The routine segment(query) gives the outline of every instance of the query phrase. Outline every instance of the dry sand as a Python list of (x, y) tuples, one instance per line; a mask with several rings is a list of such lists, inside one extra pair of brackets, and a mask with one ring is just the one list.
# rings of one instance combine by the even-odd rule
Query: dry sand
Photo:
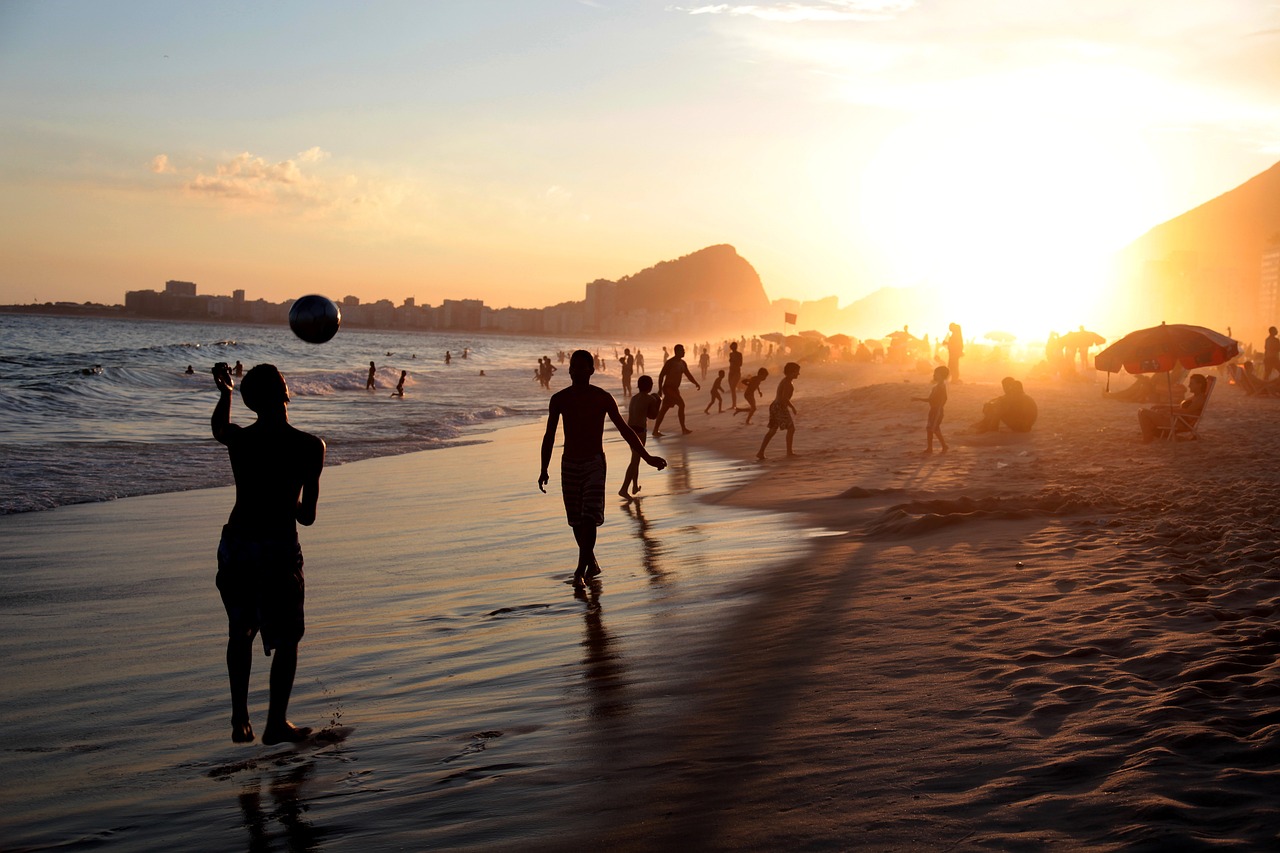
[[(835, 368), (805, 369), (796, 385), (798, 458), (767, 460), (758, 479), (724, 499), (733, 504), (805, 512), (811, 525), (829, 530), (817, 554), (755, 580), (756, 601), (712, 647), (697, 650), (695, 667), (706, 667), (691, 709), (673, 728), (661, 755), (643, 744), (611, 793), (598, 838), (609, 847), (723, 849), (1275, 849), (1279, 840), (1280, 630), (1275, 624), (1280, 578), (1275, 526), (1280, 508), (1280, 476), (1273, 461), (1279, 405), (1220, 383), (1195, 441), (1141, 445), (1133, 405), (1101, 399), (1102, 383), (1027, 385), (1042, 414), (1031, 435), (976, 434), (968, 427), (998, 390), (999, 373), (951, 387), (944, 428), (951, 452), (923, 457), (924, 437), (926, 378), (873, 369), (853, 378)], [(698, 412), (691, 440), (751, 461), (763, 429)], [(851, 381), (874, 384), (821, 395)], [(783, 455), (779, 435), (769, 455)]]
[[(305, 534), (312, 620), (303, 649), (294, 721), (330, 727), (335, 740), (312, 751), (231, 746), (227, 736), (211, 553), (230, 492), (217, 490), (0, 519), (7, 637), (0, 646), (12, 718), (5, 762), (4, 846), (225, 849), (250, 843), (302, 849), (721, 849), (1275, 849), (1280, 752), (1277, 504), (1276, 401), (1253, 399), (1220, 382), (1196, 442), (1141, 446), (1132, 405), (1102, 400), (1100, 384), (1034, 385), (1041, 418), (1031, 435), (965, 433), (997, 386), (997, 371), (951, 387), (944, 430), (952, 451), (923, 457), (926, 377), (883, 369), (805, 368), (796, 384), (798, 458), (754, 461), (768, 411), (750, 428), (728, 414), (704, 416), (705, 394), (690, 394), (692, 436), (654, 441), (674, 469), (646, 475), (642, 511), (611, 509), (601, 539), (604, 584), (580, 598), (561, 583), (573, 551), (554, 498), (535, 495), (537, 427), (504, 430), (492, 444), (353, 464), (326, 473), (320, 523)], [(622, 477), (618, 446), (611, 446), (611, 480)]]

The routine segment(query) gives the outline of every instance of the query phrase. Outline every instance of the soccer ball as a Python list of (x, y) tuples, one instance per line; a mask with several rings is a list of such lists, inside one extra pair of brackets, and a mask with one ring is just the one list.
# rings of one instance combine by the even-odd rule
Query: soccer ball
[(298, 338), (313, 344), (320, 344), (331, 340), (338, 331), (341, 321), (341, 311), (331, 299), (315, 294), (303, 296), (294, 302), (289, 313), (289, 326)]

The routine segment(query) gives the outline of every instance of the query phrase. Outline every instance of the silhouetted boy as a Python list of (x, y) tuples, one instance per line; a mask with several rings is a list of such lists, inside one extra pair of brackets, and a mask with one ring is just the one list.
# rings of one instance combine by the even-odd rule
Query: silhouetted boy
[(929, 403), (929, 411), (927, 423), (927, 446), (925, 453), (930, 455), (933, 451), (933, 442), (936, 435), (940, 444), (942, 452), (947, 452), (948, 446), (940, 431), (944, 408), (947, 400), (947, 393), (945, 384), (950, 374), (948, 367), (944, 366), (937, 366), (933, 375), (934, 386), (927, 398), (912, 398), (915, 400)]
[(757, 455), (758, 459), (764, 460), (767, 446), (778, 430), (783, 429), (786, 433), (786, 456), (791, 457), (796, 455), (793, 451), (793, 442), (795, 427), (792, 416), (796, 411), (794, 405), (790, 402), (793, 394), (793, 384), (800, 371), (800, 364), (793, 362), (789, 362), (784, 365), (784, 377), (777, 386), (775, 400), (770, 404), (768, 429)]
[(553, 394), (550, 400), (548, 420), (541, 449), (541, 470), (537, 486), (545, 493), (549, 477), (548, 471), (559, 421), (563, 416), (565, 436), (562, 453), (562, 492), (568, 523), (572, 527), (579, 550), (578, 564), (574, 573), (574, 584), (579, 585), (601, 573), (594, 554), (598, 526), (603, 523), (606, 462), (603, 446), (603, 422), (607, 415), (634, 452), (659, 471), (666, 467), (666, 460), (649, 454), (641, 441), (623, 419), (612, 395), (589, 382), (594, 370), (594, 357), (587, 350), (575, 350), (570, 358), (571, 385)]
[(766, 368), (760, 367), (756, 375), (743, 381), (744, 391), (744, 397), (748, 408), (742, 409), (735, 407), (733, 411), (735, 415), (741, 411), (747, 411), (746, 423), (750, 424), (757, 408), (755, 399), (760, 390), (761, 383), (769, 376)]
[(677, 408), (678, 419), (683, 433), (688, 434), (693, 432), (686, 427), (685, 418), (685, 403), (679, 391), (682, 377), (686, 377), (700, 390), (700, 385), (690, 372), (684, 358), (685, 350), (682, 344), (676, 344), (673, 349), (674, 356), (666, 360), (660, 372), (658, 383), (661, 391), (662, 399), (653, 434), (657, 437), (661, 437), (660, 427), (667, 412), (673, 407)]
[[(633, 396), (629, 402), (627, 422), (643, 445), (647, 435), (647, 421), (655, 417), (658, 410), (658, 398), (652, 394), (653, 380), (647, 374), (637, 380), (638, 393)], [(633, 449), (630, 463), (625, 474), (623, 482), (618, 494), (627, 499), (641, 490), (638, 479), (640, 455)]]
[(718, 406), (718, 413), (723, 412), (723, 389), (722, 387), (726, 374), (725, 370), (720, 370), (710, 390), (711, 399), (703, 414), (709, 413), (711, 406), (714, 404)]
[(265, 653), (274, 656), (270, 677), (269, 710), (261, 741), (265, 744), (304, 741), (311, 729), (295, 727), (286, 718), (297, 662), (298, 644), (304, 632), (304, 594), (303, 561), (295, 524), (312, 525), (316, 516), (319, 482), (326, 449), (323, 440), (292, 427), (287, 420), (288, 389), (284, 378), (272, 364), (260, 364), (247, 372), (241, 384), (242, 400), (258, 417), (252, 425), (243, 428), (230, 422), (233, 381), (225, 364), (214, 367), (214, 378), (221, 395), (211, 418), (212, 435), (228, 448), (236, 486), (236, 500), (219, 543), (217, 583), (229, 620), (226, 658), (232, 703), (232, 740), (240, 743), (254, 740), (247, 703), (254, 637), (261, 632)]

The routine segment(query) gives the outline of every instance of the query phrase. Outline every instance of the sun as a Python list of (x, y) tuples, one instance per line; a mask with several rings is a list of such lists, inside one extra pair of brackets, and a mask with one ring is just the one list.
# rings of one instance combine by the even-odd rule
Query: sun
[(929, 288), (938, 297), (932, 307), (972, 329), (1003, 329), (1025, 339), (1042, 338), (1050, 330), (1105, 325), (1112, 255), (1143, 230), (1150, 186), (1156, 178), (1140, 136), (1116, 128), (1030, 111), (995, 111), (935, 114), (902, 126), (888, 138), (865, 176), (861, 226), (870, 230), (902, 280)]

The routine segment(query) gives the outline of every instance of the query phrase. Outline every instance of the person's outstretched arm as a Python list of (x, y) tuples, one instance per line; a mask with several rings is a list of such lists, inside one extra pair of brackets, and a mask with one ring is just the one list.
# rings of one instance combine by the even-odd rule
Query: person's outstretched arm
[(664, 458), (651, 455), (634, 431), (621, 416), (615, 401), (610, 395), (606, 404), (606, 410), (610, 419), (634, 452), (640, 456), (648, 464), (659, 470), (665, 469), (667, 463)]
[(687, 363), (683, 371), (684, 376), (688, 378), (695, 386), (698, 390), (702, 389), (700, 385), (691, 373), (687, 365)]
[(211, 416), (211, 430), (214, 438), (225, 445), (227, 435), (231, 426), (231, 404), (234, 382), (229, 373), (225, 368), (221, 370), (215, 367), (213, 376), (220, 393), (220, 397)]
[(545, 487), (549, 480), (549, 475), (548, 471), (560, 416), (558, 405), (553, 397), (550, 404), (548, 418), (541, 449), (541, 468), (537, 486), (543, 493), (547, 492)]

